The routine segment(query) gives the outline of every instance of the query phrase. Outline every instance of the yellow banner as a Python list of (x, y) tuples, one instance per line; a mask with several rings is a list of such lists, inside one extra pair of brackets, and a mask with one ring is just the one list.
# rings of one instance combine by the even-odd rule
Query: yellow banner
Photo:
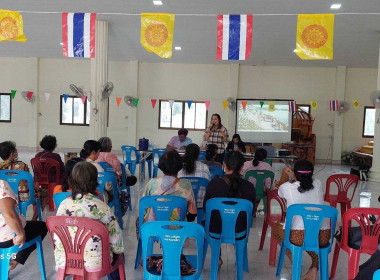
[(0, 10), (0, 41), (20, 41), (24, 42), (28, 39), (24, 36), (23, 31), (23, 20), (21, 14), (15, 11), (5, 10)]
[(268, 111), (272, 112), (275, 111), (275, 102), (273, 101), (269, 101), (268, 104)]
[(174, 28), (175, 14), (145, 13), (141, 13), (141, 26), (140, 41), (143, 47), (149, 52), (153, 52), (162, 58), (172, 58), (172, 48)]
[(312, 111), (313, 110), (317, 110), (318, 108), (318, 104), (315, 100), (311, 100), (313, 101), (310, 101)]
[(334, 25), (334, 14), (302, 14), (298, 15), (297, 28), (297, 32), (296, 53), (301, 59), (306, 60), (333, 59), (333, 47)]
[(359, 103), (358, 99), (354, 99), (352, 100), (353, 106), (354, 109), (358, 109), (359, 107)]

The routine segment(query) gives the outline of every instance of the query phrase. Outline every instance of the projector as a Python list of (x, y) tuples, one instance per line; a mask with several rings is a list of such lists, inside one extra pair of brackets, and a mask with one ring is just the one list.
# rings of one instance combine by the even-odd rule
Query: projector
[(291, 151), (286, 149), (277, 149), (276, 152), (276, 156), (282, 157), (280, 156), (289, 156), (291, 155)]

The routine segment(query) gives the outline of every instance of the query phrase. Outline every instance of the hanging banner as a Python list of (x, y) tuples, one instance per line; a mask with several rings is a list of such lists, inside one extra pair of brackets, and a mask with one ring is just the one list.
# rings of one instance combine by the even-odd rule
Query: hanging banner
[(228, 106), (229, 104), (229, 101), (223, 101), (223, 107), (225, 111)]
[(188, 108), (190, 109), (193, 102), (194, 101), (187, 101)]
[(262, 108), (264, 104), (264, 101), (260, 101), (260, 107)]
[(133, 102), (135, 107), (137, 108), (139, 100), (139, 98), (133, 98)]
[(171, 99), (169, 101), (168, 99), (171, 109), (173, 106), (174, 102), (175, 101)]
[(268, 104), (268, 111), (272, 112), (275, 111), (275, 102), (273, 101), (269, 101)]
[(63, 54), (66, 57), (82, 57), (91, 58), (95, 57), (95, 37), (96, 13), (62, 13), (62, 32)]
[(313, 101), (310, 101), (312, 111), (313, 110), (317, 110), (318, 108), (318, 104), (315, 100), (311, 100)]
[(358, 99), (353, 99), (352, 101), (353, 107), (354, 109), (358, 109), (359, 107), (359, 103)]
[(339, 109), (339, 104), (338, 100), (330, 100), (330, 111), (338, 111)]
[(308, 60), (333, 59), (333, 48), (334, 26), (334, 14), (298, 14), (297, 29), (296, 53), (300, 58), (304, 60)]
[(140, 41), (143, 47), (149, 52), (153, 52), (162, 58), (172, 58), (172, 48), (174, 28), (175, 16), (174, 14), (147, 13), (146, 13), (141, 13), (141, 24)]
[(297, 106), (296, 101), (289, 101), (288, 104), (289, 108), (289, 112), (295, 113), (293, 112), (297, 111)]
[(32, 100), (31, 99), (33, 95), (33, 92), (32, 91), (28, 91), (27, 94), (28, 100)]
[(86, 95), (85, 95), (81, 97), (82, 103), (83, 104), (85, 104), (87, 97)]
[(217, 15), (217, 47), (216, 60), (248, 60), (250, 55), (252, 43), (253, 15)]
[(154, 110), (157, 100), (158, 99), (151, 99), (151, 103)]
[(16, 94), (16, 90), (11, 90), (11, 96), (13, 100)]
[(243, 101), (241, 102), (243, 110), (244, 111), (245, 111), (247, 103), (247, 101)]
[(68, 96), (67, 94), (63, 94), (65, 104), (67, 102)]
[(45, 100), (48, 101), (50, 97), (51, 94), (49, 93), (45, 93)]
[(207, 112), (209, 110), (210, 102), (211, 101), (205, 101), (206, 108)]
[(119, 108), (122, 98), (120, 97), (116, 97), (117, 108), (118, 106)]
[(16, 12), (17, 11), (4, 10), (0, 10), (0, 41), (19, 41), (23, 42), (27, 41), (27, 39), (24, 35), (23, 30), (23, 19), (20, 13)]

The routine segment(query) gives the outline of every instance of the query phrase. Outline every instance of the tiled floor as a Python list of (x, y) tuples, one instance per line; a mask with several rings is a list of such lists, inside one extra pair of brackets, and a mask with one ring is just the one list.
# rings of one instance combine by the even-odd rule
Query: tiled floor
[[(280, 279), (282, 280), (291, 279), (291, 262), (286, 258), (281, 277), (275, 277), (275, 273), (276, 269), (268, 266), (269, 252), (269, 242), (270, 230), (268, 230), (263, 251), (258, 251), (259, 243), (263, 220), (263, 216), (258, 216), (254, 222), (254, 226), (250, 234), (248, 246), (249, 273), (244, 273), (244, 279)], [(142, 268), (136, 270), (133, 268), (134, 264), (137, 242), (135, 234), (135, 221), (137, 216), (138, 200), (141, 196), (145, 183), (142, 179), (133, 189), (132, 193), (133, 211), (127, 213), (124, 219), (124, 239), (126, 262), (125, 268), (128, 280), (142, 279)], [(24, 266), (18, 266), (10, 275), (11, 279), (41, 279), (36, 253), (33, 253)], [(222, 256), (224, 263), (219, 273), (219, 279), (235, 279), (235, 256), (233, 247), (229, 246), (222, 246)], [(379, 203), (377, 199), (380, 194), (380, 184), (369, 182), (360, 182), (360, 184), (354, 198), (353, 207), (359, 206), (359, 194), (361, 190), (368, 190), (372, 193), (371, 202), (371, 206), (378, 207)], [(55, 266), (52, 246), (50, 238), (47, 237), (43, 242), (45, 263), (48, 279), (55, 279)], [(336, 172), (348, 172), (349, 168), (345, 166), (316, 165), (315, 170), (315, 178), (319, 179), (324, 184), (328, 176)], [(347, 253), (341, 252), (339, 259), (337, 272), (335, 279), (347, 279)], [(210, 249), (207, 255), (203, 272), (203, 279), (209, 279), (210, 267)], [(304, 261), (303, 272), (306, 272), (310, 264), (310, 258), (304, 253)], [(29, 163), (32, 153), (20, 153), (20, 159)], [(275, 170), (280, 170), (282, 165), (275, 165)], [(366, 260), (368, 256), (362, 256), (362, 262)], [(331, 266), (332, 253), (330, 255), (330, 264)], [(340, 217), (337, 224), (340, 225)], [(48, 213), (49, 216), (55, 213)]]

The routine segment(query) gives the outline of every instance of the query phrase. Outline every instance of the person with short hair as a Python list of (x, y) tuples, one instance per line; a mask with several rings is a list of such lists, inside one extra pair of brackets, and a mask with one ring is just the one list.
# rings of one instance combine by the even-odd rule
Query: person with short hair
[(223, 168), (222, 164), (219, 162), (215, 160), (215, 159), (217, 155), (218, 148), (217, 145), (213, 144), (208, 144), (206, 150), (206, 154), (205, 159), (201, 161), (201, 162), (205, 164), (209, 167), (213, 166), (221, 168)]
[[(93, 164), (84, 161), (76, 164), (73, 169), (68, 181), (68, 184), (72, 191), (72, 195), (61, 202), (56, 215), (61, 216), (82, 217), (98, 221), (105, 225), (109, 232), (110, 254), (121, 254), (124, 252), (123, 235), (118, 222), (109, 206), (96, 197), (96, 190), (98, 185), (97, 178), (97, 170)], [(96, 271), (102, 269), (102, 252), (97, 249), (101, 247), (101, 240), (94, 238), (90, 238), (87, 242), (84, 249), (84, 266), (87, 270)], [(55, 242), (54, 254), (57, 267), (65, 266), (65, 252), (62, 243), (58, 237), (54, 235), (54, 244)], [(71, 237), (74, 238), (77, 230), (74, 228), (70, 233)]]
[(178, 136), (173, 136), (170, 140), (166, 147), (166, 149), (171, 150), (185, 150), (186, 146), (187, 146), (192, 143), (192, 141), (188, 136), (187, 138), (188, 132), (188, 130), (183, 128), (178, 130)]

